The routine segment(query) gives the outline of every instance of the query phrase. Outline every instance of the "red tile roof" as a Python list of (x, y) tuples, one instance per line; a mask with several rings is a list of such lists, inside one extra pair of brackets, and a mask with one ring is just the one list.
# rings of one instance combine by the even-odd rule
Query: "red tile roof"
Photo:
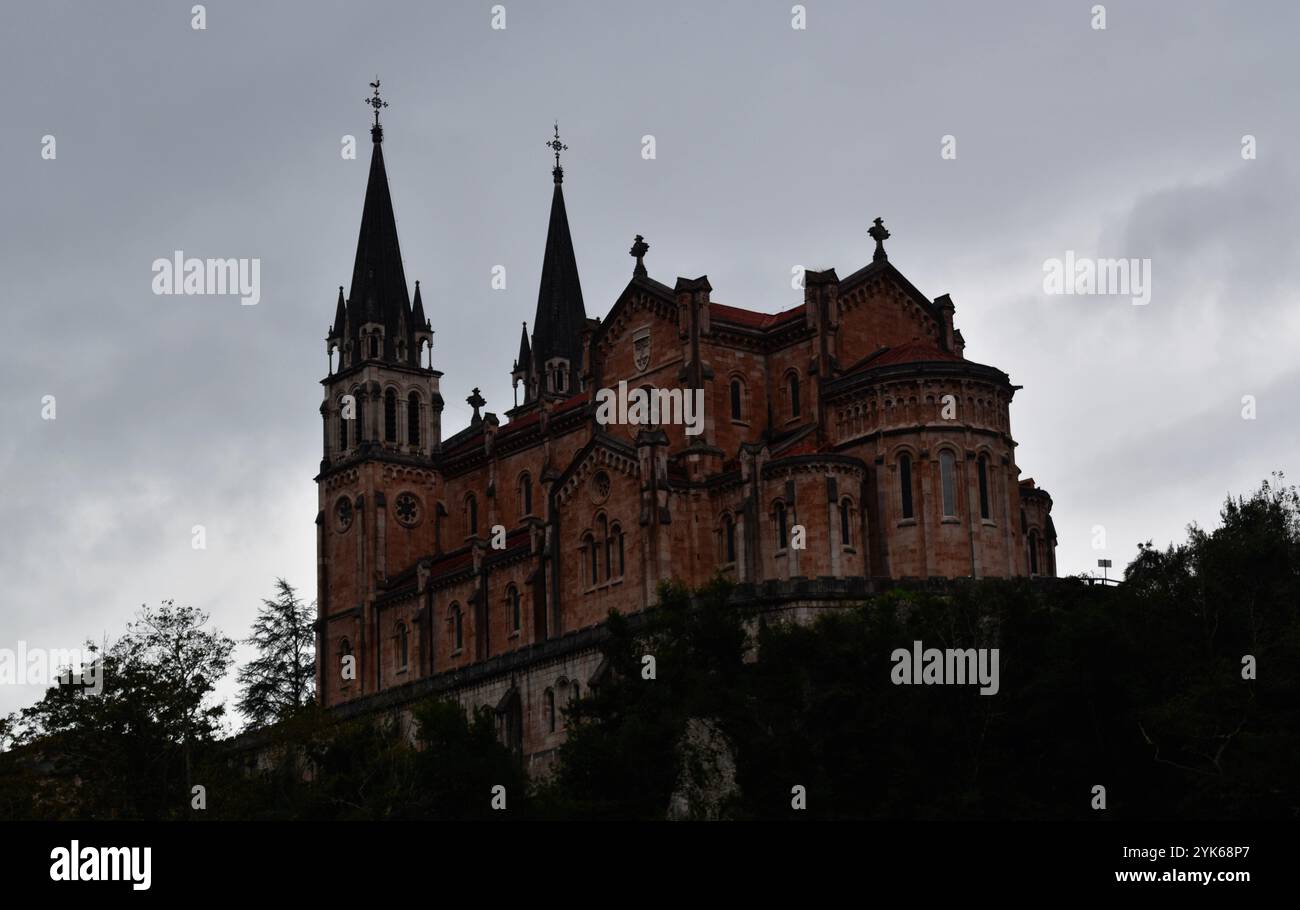
[(914, 341), (882, 349), (861, 360), (845, 372), (852, 373), (879, 367), (908, 363), (917, 363), (941, 361), (950, 362), (962, 362), (963, 358), (953, 353), (942, 350), (930, 341)]
[(797, 319), (804, 309), (802, 304), (776, 314), (767, 314), (711, 302), (710, 307), (710, 317), (726, 322), (753, 328), (766, 329)]

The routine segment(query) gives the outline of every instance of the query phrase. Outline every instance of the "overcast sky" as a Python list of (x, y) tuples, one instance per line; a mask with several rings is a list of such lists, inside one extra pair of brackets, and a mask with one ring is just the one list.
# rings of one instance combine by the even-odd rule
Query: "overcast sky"
[[(520, 323), (533, 317), (551, 190), (549, 139), (555, 118), (567, 145), (565, 193), (589, 316), (604, 315), (631, 275), (630, 240), (644, 233), (653, 278), (709, 275), (716, 301), (772, 313), (796, 304), (792, 267), (835, 267), (843, 277), (871, 259), (870, 219), (886, 219), (890, 260), (928, 296), (951, 293), (968, 358), (1000, 367), (1019, 385), (1011, 415), (1021, 469), (1053, 494), (1061, 574), (1093, 570), (1102, 556), (1122, 567), (1145, 539), (1164, 547), (1192, 521), (1213, 525), (1224, 496), (1251, 490), (1274, 469), (1294, 474), (1300, 443), (1300, 317), (1293, 273), (1298, 241), (1295, 3), (1106, 2), (1106, 30), (1093, 29), (1092, 2), (807, 2), (807, 29), (791, 28), (791, 2), (505, 2), (506, 29), (492, 29), (492, 2), (207, 3), (205, 30), (193, 30), (188, 3), (5, 3), (0, 9), (0, 262), (4, 281), (0, 311), (0, 646), (66, 647), (120, 633), (139, 605), (171, 598), (207, 609), (224, 632), (241, 639), (279, 574), (312, 596), (323, 347), (339, 284), (349, 284), (369, 158), (367, 82), (383, 78), (385, 153), (408, 280), (420, 279), (443, 379), (445, 436), (465, 425), (470, 388), (480, 386), (492, 411), (506, 411)], [(261, 303), (242, 307), (236, 297), (153, 295), (151, 263), (180, 249), (193, 256), (261, 259)], [(1042, 264), (1066, 254), (1151, 259), (1151, 303), (1135, 307), (1127, 296), (1047, 296)], [(39, 691), (0, 685), (0, 713), (31, 703)], [(490, 288), (493, 266), (506, 266), (507, 289)], [(193, 525), (205, 525), (207, 550), (191, 548)], [(340, 156), (343, 136), (358, 138), (356, 160)], [(1257, 419), (1242, 419), (1242, 396), (1255, 395)], [(41, 419), (45, 395), (56, 396), (56, 420)], [(943, 136), (955, 136), (956, 159), (940, 157)], [(1255, 136), (1257, 158), (1242, 159), (1244, 135)], [(655, 159), (641, 157), (644, 135), (655, 136)], [(1106, 549), (1093, 548), (1095, 525), (1105, 527)]]

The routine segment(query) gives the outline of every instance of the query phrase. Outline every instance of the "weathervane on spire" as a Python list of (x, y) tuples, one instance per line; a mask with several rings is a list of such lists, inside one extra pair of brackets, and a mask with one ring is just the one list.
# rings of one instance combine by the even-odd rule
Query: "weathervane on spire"
[(365, 99), (365, 103), (373, 108), (375, 120), (372, 130), (372, 134), (378, 140), (382, 135), (382, 129), (379, 122), (379, 115), (380, 109), (388, 107), (388, 103), (380, 98), (380, 81), (378, 75), (375, 81), (369, 84), (373, 91), (372, 97)]
[(555, 166), (553, 170), (553, 175), (557, 184), (562, 182), (563, 171), (560, 165), (560, 152), (567, 149), (569, 147), (561, 142), (558, 130), (558, 120), (554, 128), (554, 138), (544, 144), (553, 150), (555, 158)]

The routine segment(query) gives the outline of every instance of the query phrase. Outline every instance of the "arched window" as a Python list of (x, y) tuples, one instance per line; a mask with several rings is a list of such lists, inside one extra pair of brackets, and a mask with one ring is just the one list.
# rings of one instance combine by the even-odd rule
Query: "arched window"
[(604, 577), (607, 582), (611, 579), (613, 570), (613, 542), (610, 535), (608, 521), (604, 514), (597, 517), (597, 541), (603, 541), (603, 546), (605, 566), (605, 573)]
[(598, 582), (598, 545), (596, 539), (590, 532), (582, 537), (582, 549), (586, 573), (590, 586), (594, 587)]
[(349, 443), (349, 419), (344, 416), (345, 403), (340, 397), (339, 426), (339, 445), (340, 451), (347, 451)]
[(622, 578), (624, 574), (624, 536), (620, 525), (616, 522), (610, 526), (606, 557), (609, 564), (608, 571), (616, 578)]
[(468, 535), (472, 536), (478, 534), (478, 513), (476, 496), (472, 493), (467, 496), (465, 503), (466, 526), (468, 530)]
[(978, 487), (979, 497), (980, 517), (986, 520), (990, 518), (988, 478), (988, 455), (981, 454), (977, 461)]
[(552, 733), (556, 732), (556, 709), (554, 691), (548, 688), (545, 692), (544, 697), (544, 703), (545, 721), (547, 728), (547, 732)]
[(956, 497), (955, 456), (951, 450), (943, 450), (940, 454), (940, 467), (943, 517), (952, 517), (956, 516)]
[(800, 387), (799, 376), (795, 371), (788, 374), (787, 380), (790, 403), (790, 414), (791, 418), (798, 418), (801, 412), (800, 399)]
[(421, 444), (421, 434), (420, 430), (421, 420), (421, 398), (417, 392), (413, 391), (408, 394), (407, 405), (407, 441), (409, 445), (417, 447)]
[(463, 615), (460, 604), (453, 602), (449, 608), (449, 618), (450, 622), (453, 648), (453, 653), (459, 653), (463, 647)]
[(910, 454), (903, 453), (898, 458), (901, 500), (901, 513), (903, 519), (910, 519), (914, 517), (912, 486), (912, 466)]
[(397, 392), (390, 387), (384, 394), (384, 437), (386, 442), (397, 442)]
[(742, 420), (743, 407), (743, 388), (740, 378), (732, 378), (730, 385), (730, 395), (731, 417), (732, 421), (738, 421)]
[(507, 606), (509, 627), (511, 631), (516, 633), (520, 631), (522, 622), (521, 599), (519, 592), (516, 586), (512, 584), (507, 588)]
[(1029, 561), (1031, 575), (1037, 575), (1039, 571), (1038, 546), (1038, 535), (1036, 529), (1029, 532), (1028, 539)]
[(396, 664), (399, 669), (405, 669), (408, 667), (409, 655), (409, 635), (407, 625), (403, 622), (398, 622), (396, 629), (396, 643), (397, 657)]
[(776, 542), (778, 550), (783, 550), (787, 548), (789, 543), (788, 533), (786, 504), (782, 501), (778, 500), (774, 506), (774, 514), (777, 537)]
[(364, 393), (359, 389), (354, 389), (352, 393), (354, 397), (354, 411), (356, 422), (355, 440), (358, 445), (367, 439), (365, 420), (365, 400)]
[(841, 500), (839, 506), (839, 516), (841, 545), (845, 547), (852, 547), (852, 528), (851, 515), (852, 503), (847, 497)]
[(575, 680), (573, 684), (573, 692), (572, 699), (574, 703), (578, 702), (581, 698), (581, 693), (580, 684)]
[(533, 510), (532, 493), (532, 484), (530, 475), (526, 472), (520, 475), (519, 484), (521, 516), (527, 516), (531, 515)]
[(736, 546), (735, 523), (733, 518), (729, 513), (723, 516), (722, 528), (723, 546), (723, 559), (724, 563), (734, 563), (736, 560)]
[(376, 334), (372, 334), (369, 339), (370, 355), (371, 358), (379, 358), (379, 336)]

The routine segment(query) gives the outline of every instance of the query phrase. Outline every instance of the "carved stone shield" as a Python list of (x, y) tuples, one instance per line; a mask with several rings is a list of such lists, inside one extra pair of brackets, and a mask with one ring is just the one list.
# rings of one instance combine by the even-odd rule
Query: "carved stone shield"
[(651, 350), (650, 345), (651, 341), (649, 332), (647, 331), (636, 336), (633, 341), (634, 347), (634, 360), (636, 368), (639, 372), (647, 369), (650, 363)]

